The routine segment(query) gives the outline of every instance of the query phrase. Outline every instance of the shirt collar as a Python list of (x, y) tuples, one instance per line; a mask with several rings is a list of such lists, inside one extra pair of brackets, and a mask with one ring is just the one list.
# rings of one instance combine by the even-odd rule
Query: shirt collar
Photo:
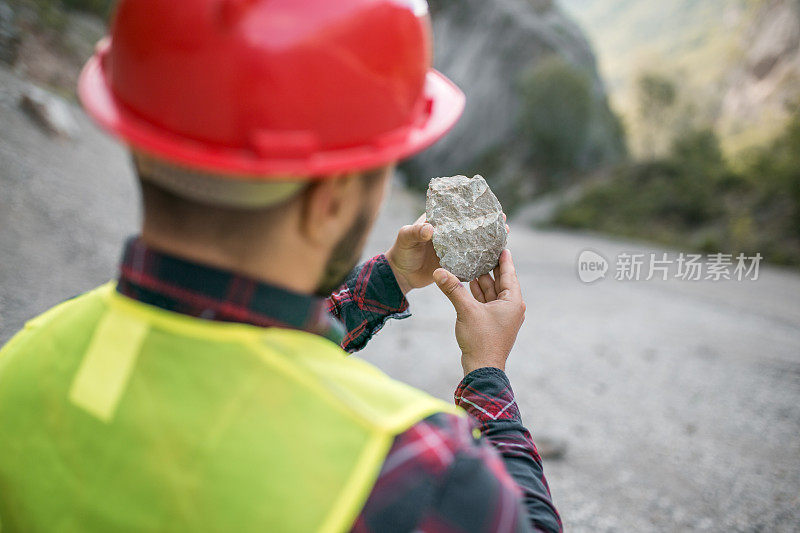
[(208, 320), (244, 323), (262, 327), (277, 327), (301, 330), (320, 335), (340, 344), (344, 336), (344, 326), (328, 313), (325, 299), (295, 292), (228, 271), (179, 258), (149, 247), (139, 238), (131, 238), (125, 245), (116, 291), (127, 297), (170, 311)]

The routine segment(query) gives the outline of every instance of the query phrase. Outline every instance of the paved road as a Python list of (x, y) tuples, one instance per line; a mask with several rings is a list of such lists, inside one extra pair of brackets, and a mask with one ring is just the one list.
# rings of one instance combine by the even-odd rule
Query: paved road
[[(566, 459), (545, 464), (553, 492), (569, 531), (799, 531), (800, 519), (800, 275), (765, 267), (756, 282), (620, 282), (609, 278), (587, 286), (577, 279), (574, 263), (579, 252), (588, 247), (612, 259), (621, 251), (650, 251), (644, 246), (587, 235), (536, 231), (512, 225), (511, 246), (530, 310), (508, 368), (521, 408), (534, 437), (545, 434), (565, 438), (570, 445)], [(32, 316), (61, 300), (99, 284), (113, 275), (121, 240), (136, 229), (136, 195), (124, 151), (78, 115), (81, 134), (77, 141), (55, 141), (40, 132), (14, 106), (20, 83), (0, 69), (0, 343)], [(389, 324), (362, 354), (394, 376), (448, 399), (460, 377), (457, 351), (452, 332), (454, 312), (433, 286), (410, 295), (413, 318)], [(415, 218), (423, 202), (396, 187), (368, 246), (370, 253), (385, 250), (398, 226)]]

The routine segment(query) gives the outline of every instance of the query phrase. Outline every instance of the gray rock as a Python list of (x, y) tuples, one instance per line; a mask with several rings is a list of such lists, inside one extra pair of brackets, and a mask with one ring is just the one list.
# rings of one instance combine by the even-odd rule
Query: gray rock
[(67, 138), (73, 138), (77, 132), (77, 125), (67, 103), (61, 98), (40, 88), (30, 85), (23, 93), (20, 99), (20, 107), (37, 123), (51, 135)]
[(478, 175), (471, 178), (461, 175), (449, 177), (433, 178), (430, 182), (427, 193), (426, 210), (427, 220), (434, 228), (433, 245), (442, 267), (453, 273), (463, 281), (471, 280), (490, 271), (497, 265), (499, 256), (507, 242), (507, 233), (505, 227), (505, 217), (500, 204), (483, 177)]

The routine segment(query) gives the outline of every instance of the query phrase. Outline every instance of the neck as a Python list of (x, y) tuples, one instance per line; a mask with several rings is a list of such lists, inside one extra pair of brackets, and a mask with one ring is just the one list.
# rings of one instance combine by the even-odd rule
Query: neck
[(285, 239), (260, 239), (256, 242), (248, 242), (247, 240), (231, 239), (218, 243), (205, 242), (184, 237), (166, 235), (152, 230), (146, 223), (140, 235), (145, 244), (157, 250), (194, 262), (233, 272), (263, 282), (303, 294), (314, 294), (324, 269), (324, 260), (319, 260), (312, 251), (298, 249), (302, 247), (295, 239), (294, 246)]

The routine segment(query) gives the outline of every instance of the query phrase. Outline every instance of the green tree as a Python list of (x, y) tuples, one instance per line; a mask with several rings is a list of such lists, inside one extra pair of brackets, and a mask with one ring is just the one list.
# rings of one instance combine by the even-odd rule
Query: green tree
[(592, 115), (592, 94), (591, 81), (587, 73), (554, 54), (544, 59), (523, 76), (521, 83), (523, 110), (521, 118), (522, 131), (529, 145), (533, 164), (542, 168), (551, 179), (579, 167), (581, 155), (585, 148)]
[(639, 75), (636, 81), (637, 103), (637, 119), (639, 124), (640, 144), (644, 155), (651, 159), (660, 154), (662, 148), (666, 148), (670, 143), (672, 135), (671, 129), (672, 115), (676, 105), (678, 93), (675, 83), (664, 75), (651, 72), (644, 72)]

